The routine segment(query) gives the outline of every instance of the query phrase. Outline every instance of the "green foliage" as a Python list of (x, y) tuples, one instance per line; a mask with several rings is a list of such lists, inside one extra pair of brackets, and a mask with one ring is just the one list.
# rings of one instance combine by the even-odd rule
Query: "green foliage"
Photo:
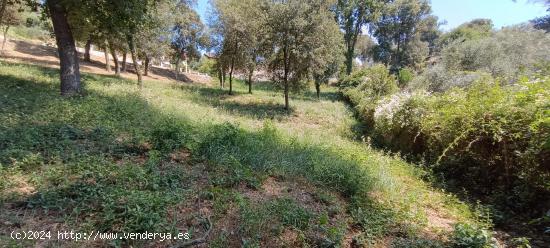
[(202, 73), (208, 74), (211, 76), (217, 76), (218, 70), (216, 66), (216, 61), (212, 59), (205, 57), (207, 56), (202, 56), (196, 69), (198, 71)]
[(455, 226), (451, 242), (453, 247), (460, 248), (489, 248), (498, 247), (493, 239), (491, 232), (473, 225), (469, 224), (464, 224), (460, 223)]
[(357, 71), (339, 81), (339, 86), (343, 94), (357, 109), (361, 118), (368, 123), (372, 123), (374, 109), (376, 105), (376, 101), (385, 96), (394, 93), (398, 90), (397, 82), (394, 76), (390, 74), (387, 68), (382, 65), (375, 65), (375, 66), (363, 69), (364, 70)]
[(399, 72), (397, 76), (400, 88), (404, 88), (413, 80), (414, 76), (414, 72), (409, 69), (405, 68), (402, 68)]
[(493, 203), (499, 204), (514, 198), (513, 208), (522, 209), (538, 206), (539, 210), (544, 210), (542, 205), (537, 203), (541, 199), (547, 199), (550, 191), (547, 182), (550, 178), (549, 168), (545, 166), (550, 142), (548, 102), (550, 98), (550, 79), (544, 78), (531, 81), (520, 82), (514, 86), (502, 86), (496, 81), (480, 81), (467, 89), (455, 88), (444, 93), (431, 95), (425, 92), (399, 93), (368, 103), (361, 101), (361, 95), (368, 99), (369, 94), (349, 95), (350, 90), (344, 91), (350, 98), (363, 118), (370, 128), (370, 134), (377, 143), (412, 156), (433, 166), (434, 171), (444, 174), (448, 184), (464, 186), (471, 189), (485, 189), (486, 194), (491, 195)]
[(376, 61), (391, 65), (392, 71), (396, 71), (404, 67), (420, 69), (424, 66), (424, 62), (435, 45), (436, 39), (439, 34), (438, 30), (437, 17), (431, 15), (431, 7), (429, 1), (417, 0), (398, 0), (385, 3), (382, 12), (372, 26), (373, 36), (377, 39), (378, 44), (373, 50), (373, 56)]
[(185, 133), (190, 128), (175, 119), (167, 118), (158, 121), (151, 131), (151, 141), (154, 149), (164, 151), (171, 151), (175, 149), (179, 148), (186, 144), (188, 140), (188, 134)]
[[(410, 165), (400, 159), (377, 152), (361, 143), (340, 136), (341, 130), (353, 123), (352, 116), (343, 103), (324, 97), (318, 102), (304, 93), (295, 103), (305, 115), (291, 118), (287, 115), (265, 115), (265, 109), (254, 106), (267, 102), (276, 102), (278, 98), (271, 88), (265, 87), (256, 94), (225, 99), (219, 97), (224, 92), (214, 88), (149, 81), (140, 92), (127, 80), (114, 77), (84, 74), (87, 93), (85, 97), (63, 98), (58, 95), (58, 70), (34, 66), (3, 63), (0, 69), (0, 202), (7, 203), (23, 202), (29, 206), (24, 211), (34, 211), (38, 216), (51, 217), (76, 230), (129, 231), (173, 231), (176, 220), (172, 214), (198, 197), (205, 201), (212, 201), (214, 211), (213, 222), (236, 207), (239, 224), (236, 233), (243, 236), (242, 245), (259, 243), (260, 237), (275, 237), (285, 228), (296, 230), (303, 244), (318, 244), (307, 236), (311, 232), (318, 233), (331, 244), (338, 244), (346, 229), (347, 217), (340, 227), (333, 218), (346, 211), (353, 212), (352, 222), (358, 224), (361, 232), (373, 230), (370, 239), (377, 239), (375, 230), (384, 230), (385, 224), (424, 223), (424, 218), (410, 209), (423, 209), (430, 205), (445, 206), (444, 210), (457, 214), (459, 220), (470, 220), (470, 215), (461, 203), (447, 204), (448, 196), (431, 189), (418, 178)], [(265, 175), (276, 175), (289, 180), (299, 178), (311, 183), (312, 191), (343, 196), (335, 199), (317, 194), (316, 203), (326, 205), (321, 214), (300, 201), (290, 197), (264, 199), (258, 202), (249, 200), (236, 191), (246, 184), (255, 193)], [(13, 190), (26, 185), (34, 187), (34, 194), (25, 194)], [(191, 156), (188, 160), (173, 156), (182, 151)], [(350, 205), (333, 203), (353, 198), (355, 203)], [(236, 90), (243, 90), (246, 86), (238, 80)], [(241, 106), (241, 99), (254, 104)], [(194, 188), (197, 181), (207, 187)], [(376, 195), (384, 201), (373, 200), (371, 195)], [(323, 128), (311, 128), (311, 122)], [(222, 236), (232, 240), (229, 232)], [(385, 229), (393, 235), (393, 229)]]
[(461, 42), (480, 39), (488, 37), (492, 34), (493, 30), (493, 22), (489, 19), (476, 19), (469, 22), (460, 25), (449, 32), (442, 35), (439, 40), (440, 46), (443, 47), (450, 44), (454, 42)]

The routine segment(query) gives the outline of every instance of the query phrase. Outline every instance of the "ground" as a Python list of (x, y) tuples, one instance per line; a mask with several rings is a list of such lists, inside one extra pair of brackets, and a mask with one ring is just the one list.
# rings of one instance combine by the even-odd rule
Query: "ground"
[(55, 50), (30, 41), (13, 41), (0, 63), (0, 215), (0, 246), (15, 247), (93, 247), (102, 246), (163, 247), (182, 244), (178, 241), (88, 240), (79, 242), (53, 239), (23, 241), (10, 239), (11, 231), (42, 230), (73, 230), (81, 232), (190, 232), (192, 240), (206, 236), (202, 247), (295, 247), (300, 246), (339, 247), (438, 247), (447, 245), (455, 223), (478, 223), (483, 216), (451, 194), (432, 187), (421, 179), (427, 172), (395, 156), (377, 150), (355, 136), (359, 124), (333, 87), (323, 88), (320, 100), (311, 91), (291, 95), (291, 111), (284, 111), (281, 91), (267, 82), (255, 83), (252, 94), (247, 94), (247, 87), (240, 79), (235, 82), (235, 94), (230, 96), (213, 82), (201, 78), (199, 83), (179, 82), (161, 71), (147, 78), (143, 90), (139, 90), (129, 73), (120, 78), (106, 74), (100, 61), (82, 65), (86, 93), (83, 97), (65, 98), (59, 97)]

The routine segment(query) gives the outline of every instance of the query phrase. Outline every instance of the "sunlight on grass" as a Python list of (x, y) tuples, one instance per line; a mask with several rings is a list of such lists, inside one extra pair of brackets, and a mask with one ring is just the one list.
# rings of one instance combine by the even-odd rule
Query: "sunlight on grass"
[[(0, 202), (27, 201), (29, 206), (54, 211), (67, 211), (71, 225), (80, 225), (78, 219), (84, 219), (82, 227), (98, 226), (107, 231), (133, 231), (175, 228), (167, 218), (167, 211), (203, 190), (187, 166), (174, 163), (174, 150), (187, 148), (195, 159), (191, 162), (224, 165), (211, 173), (220, 177), (208, 179), (214, 184), (232, 188), (244, 183), (252, 188), (261, 187), (261, 182), (271, 175), (293, 181), (303, 177), (324, 191), (334, 191), (349, 202), (345, 212), (352, 216), (351, 222), (360, 226), (365, 242), (374, 242), (382, 236), (403, 233), (412, 240), (429, 233), (449, 232), (452, 224), (460, 222), (477, 222), (475, 214), (453, 196), (432, 188), (420, 179), (425, 173), (417, 167), (397, 157), (375, 150), (367, 144), (353, 140), (355, 120), (351, 111), (337, 97), (334, 88), (322, 89), (328, 93), (318, 100), (310, 94), (295, 94), (291, 102), (292, 112), (283, 111), (281, 93), (264, 88), (254, 90), (252, 95), (245, 93), (246, 85), (240, 81), (235, 82), (236, 96), (228, 96), (223, 89), (170, 82), (147, 81), (141, 93), (132, 81), (97, 75), (84, 75), (88, 95), (65, 100), (57, 95), (57, 71), (33, 66), (3, 63), (0, 67), (0, 170)], [(321, 217), (306, 209), (295, 209), (293, 200), (277, 200), (261, 203), (277, 207), (276, 214), (280, 217), (281, 229), (290, 226), (304, 232), (311, 229), (310, 223)], [(225, 195), (242, 207), (250, 200), (240, 200), (242, 192)], [(251, 228), (261, 224), (250, 218)], [(435, 216), (446, 223), (433, 223)], [(101, 206), (93, 205), (94, 201), (103, 202)], [(242, 235), (251, 235), (243, 228)], [(257, 209), (268, 209), (258, 204)]]

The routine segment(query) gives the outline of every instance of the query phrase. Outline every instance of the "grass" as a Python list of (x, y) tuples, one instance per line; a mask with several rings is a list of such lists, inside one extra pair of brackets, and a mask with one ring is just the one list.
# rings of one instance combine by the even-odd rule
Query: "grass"
[[(10, 239), (7, 231), (50, 228), (112, 232), (175, 232), (187, 229), (195, 239), (205, 233), (205, 216), (212, 217), (213, 230), (208, 240), (210, 246), (338, 246), (347, 243), (426, 247), (445, 244), (453, 223), (479, 223), (477, 213), (451, 195), (433, 188), (421, 180), (425, 172), (399, 158), (374, 149), (367, 144), (353, 139), (357, 123), (348, 107), (338, 99), (335, 89), (325, 88), (321, 99), (317, 100), (311, 92), (295, 95), (291, 99), (292, 112), (282, 111), (282, 95), (265, 83), (258, 85), (252, 95), (247, 94), (247, 87), (240, 79), (234, 83), (235, 95), (230, 96), (217, 87), (190, 85), (171, 82), (147, 81), (143, 90), (139, 91), (134, 82), (114, 77), (84, 74), (86, 93), (84, 97), (61, 98), (58, 93), (58, 71), (35, 66), (2, 62), (0, 67), (0, 201), (2, 208), (0, 219), (5, 225), (0, 228), (0, 245), (17, 246), (17, 242)], [(101, 245), (150, 245), (147, 241), (102, 241)], [(49, 241), (62, 246), (71, 246), (71, 242)], [(98, 245), (96, 241), (83, 243), (88, 246)]]

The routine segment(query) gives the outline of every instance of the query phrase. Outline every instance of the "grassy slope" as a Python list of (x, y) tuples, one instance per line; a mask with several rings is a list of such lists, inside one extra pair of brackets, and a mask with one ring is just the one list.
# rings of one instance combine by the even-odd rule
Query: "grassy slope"
[[(310, 93), (292, 97), (293, 111), (288, 115), (282, 110), (280, 94), (264, 84), (257, 85), (254, 95), (245, 94), (246, 86), (238, 81), (235, 86), (237, 94), (230, 96), (219, 88), (163, 82), (147, 82), (141, 93), (132, 82), (107, 76), (85, 75), (87, 95), (81, 98), (65, 99), (58, 96), (58, 71), (27, 65), (1, 63), (0, 68), (0, 196), (1, 210), (0, 244), (18, 244), (10, 239), (6, 231), (16, 229), (89, 230), (127, 232), (191, 230), (195, 238), (201, 236), (207, 227), (205, 216), (210, 216), (213, 228), (208, 240), (210, 246), (278, 246), (356, 244), (398, 245), (423, 247), (444, 242), (453, 222), (476, 222), (476, 215), (453, 197), (432, 189), (419, 179), (424, 173), (398, 158), (381, 153), (360, 142), (352, 141), (354, 121), (352, 114), (330, 88), (318, 102)], [(124, 241), (87, 241), (87, 245), (126, 243)], [(58, 242), (64, 246), (75, 245), (70, 242)], [(132, 241), (138, 246), (151, 244)]]

